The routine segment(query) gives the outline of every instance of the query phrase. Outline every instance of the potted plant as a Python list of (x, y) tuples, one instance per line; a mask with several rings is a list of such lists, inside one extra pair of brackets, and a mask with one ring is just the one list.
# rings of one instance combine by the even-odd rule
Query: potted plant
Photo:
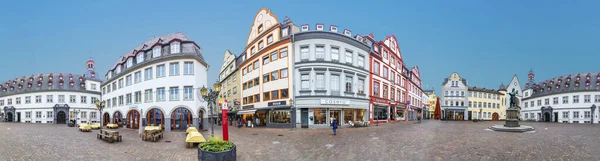
[(198, 147), (198, 159), (200, 160), (223, 161), (235, 161), (236, 159), (236, 147), (232, 142), (224, 141), (221, 139), (217, 137), (212, 137), (207, 141), (203, 143), (200, 143)]
[(68, 127), (74, 127), (75, 125), (75, 124), (73, 120), (69, 120)]

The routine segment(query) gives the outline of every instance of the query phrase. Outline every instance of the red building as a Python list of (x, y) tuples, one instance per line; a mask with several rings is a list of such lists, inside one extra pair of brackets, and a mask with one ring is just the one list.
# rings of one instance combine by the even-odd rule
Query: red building
[(418, 111), (423, 105), (421, 99), (422, 90), (421, 89), (420, 75), (417, 66), (408, 71), (399, 48), (395, 35), (388, 36), (381, 41), (375, 41), (374, 36), (371, 34), (365, 38), (371, 46), (370, 61), (370, 73), (371, 78), (370, 85), (371, 90), (370, 99), (370, 113), (371, 123), (385, 123), (393, 121), (404, 121), (408, 120), (408, 114), (414, 114), (412, 116), (416, 116), (414, 111)]

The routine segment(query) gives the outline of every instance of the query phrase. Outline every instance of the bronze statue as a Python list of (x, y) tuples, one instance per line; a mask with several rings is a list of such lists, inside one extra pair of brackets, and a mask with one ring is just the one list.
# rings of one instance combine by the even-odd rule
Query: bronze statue
[(518, 91), (515, 91), (514, 87), (512, 90), (512, 92), (508, 93), (510, 95), (509, 100), (510, 101), (509, 104), (509, 109), (516, 108), (518, 107), (518, 100), (516, 96), (517, 94), (518, 96)]

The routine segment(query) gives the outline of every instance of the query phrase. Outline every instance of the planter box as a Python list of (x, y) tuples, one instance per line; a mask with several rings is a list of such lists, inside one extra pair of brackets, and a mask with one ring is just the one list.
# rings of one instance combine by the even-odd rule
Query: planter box
[(67, 123), (68, 127), (74, 127), (75, 125), (75, 123)]
[(234, 144), (233, 148), (227, 151), (219, 152), (215, 152), (205, 151), (200, 148), (198, 148), (198, 160), (201, 161), (236, 161), (236, 145)]

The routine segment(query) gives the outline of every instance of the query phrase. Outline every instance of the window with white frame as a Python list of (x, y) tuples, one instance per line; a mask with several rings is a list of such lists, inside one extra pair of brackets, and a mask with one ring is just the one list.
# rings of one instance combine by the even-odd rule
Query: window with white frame
[(237, 87), (234, 87), (232, 88), (233, 94), (237, 94)]
[(523, 118), (528, 119), (528, 113), (525, 113), (525, 117)]
[(64, 103), (65, 101), (65, 96), (63, 95), (58, 95), (58, 103)]
[(136, 93), (135, 91), (134, 98), (135, 103), (140, 103), (141, 101), (141, 96), (142, 98), (141, 91), (137, 91)]
[(36, 111), (36, 118), (42, 118), (42, 112), (40, 111)]
[(364, 56), (359, 54), (358, 58), (357, 59), (357, 63), (358, 67), (364, 67)]
[(537, 106), (541, 106), (542, 104), (542, 100), (537, 100)]
[(15, 99), (16, 103), (17, 104), (21, 104), (21, 99), (22, 98), (18, 97)]
[(96, 119), (97, 117), (97, 113), (92, 111), (91, 113), (90, 111), (90, 118), (92, 119)]
[(364, 94), (364, 79), (359, 79), (357, 83), (358, 94)]
[(331, 75), (331, 80), (330, 82), (332, 93), (340, 92), (339, 91), (340, 76), (338, 75)]
[(145, 99), (144, 97), (145, 102), (152, 102), (153, 98), (153, 96), (152, 89), (148, 89), (146, 90), (145, 91)]
[(345, 92), (353, 92), (352, 90), (353, 82), (353, 78), (351, 77), (346, 77), (345, 82)]
[(31, 96), (26, 96), (25, 98), (25, 102), (26, 104), (30, 104), (31, 102)]
[(591, 95), (584, 95), (584, 103), (591, 103)]
[(579, 95), (574, 95), (573, 98), (573, 103), (579, 103)]
[(564, 111), (563, 114), (563, 118), (569, 118), (569, 112), (568, 111)]
[(573, 113), (573, 117), (574, 119), (578, 119), (579, 117), (579, 112), (578, 111), (574, 111)]
[(158, 46), (154, 48), (153, 49), (152, 57), (155, 58), (161, 56), (161, 47)]
[(139, 53), (136, 57), (136, 64), (139, 64), (143, 62), (144, 60), (144, 53)]
[(178, 42), (174, 42), (176, 43), (172, 43), (171, 46), (170, 44), (171, 54), (177, 53), (180, 53), (180, 43)]
[(163, 87), (162, 88), (158, 88), (156, 89), (157, 97), (156, 95), (157, 99), (155, 100), (160, 101), (164, 101), (165, 99), (165, 88)]
[(544, 101), (544, 105), (549, 105), (549, 98), (546, 98)]
[(156, 68), (156, 76), (157, 78), (164, 77), (165, 77), (166, 68), (164, 64), (160, 64), (162, 65), (157, 65)]
[(153, 76), (152, 68), (146, 68), (145, 71), (145, 80), (150, 80), (154, 77)]
[(173, 101), (179, 100), (179, 91), (178, 87), (170, 87), (169, 92), (170, 92), (169, 97), (170, 95), (170, 99), (168, 100)]
[(524, 107), (527, 108), (528, 106), (528, 102), (524, 102)]
[(118, 102), (117, 103), (117, 99), (118, 98), (114, 97), (112, 99), (112, 106), (115, 107), (116, 107)]
[(127, 65), (126, 63), (127, 66), (125, 67), (129, 68), (133, 66), (133, 60), (134, 59), (131, 58), (127, 59)]
[(317, 45), (315, 51), (316, 55), (316, 59), (318, 59), (323, 60), (325, 57), (325, 51), (324, 46), (320, 45), (318, 47)]
[(91, 97), (91, 104), (95, 104), (95, 102), (99, 99), (96, 97)]
[(123, 84), (123, 79), (119, 79), (118, 82), (118, 87), (119, 89), (123, 88), (124, 82)]
[(87, 112), (86, 111), (82, 111), (81, 113), (81, 117), (82, 119), (86, 119), (87, 117)]
[(118, 97), (118, 105), (120, 106), (124, 105), (124, 96), (122, 95)]
[(49, 118), (53, 118), (53, 111), (47, 111), (47, 113), (46, 117)]
[(315, 86), (317, 90), (321, 90), (325, 89), (325, 77), (324, 73), (319, 73), (317, 74), (316, 75), (316, 79)]
[(339, 48), (337, 47), (332, 47), (331, 50), (331, 60), (334, 61), (339, 61)]
[(567, 104), (569, 99), (568, 96), (563, 96), (562, 101), (563, 104)]
[(26, 114), (25, 118), (31, 118), (31, 112), (27, 111)]
[(309, 58), (309, 48), (308, 46), (304, 46), (300, 48), (300, 52), (301, 60), (308, 60)]
[(170, 63), (170, 69), (169, 67), (170, 73), (171, 76), (175, 75), (179, 75), (179, 63), (177, 62), (173, 63)]
[(81, 96), (81, 98), (80, 99), (82, 104), (87, 104), (87, 96)]
[(302, 74), (301, 77), (301, 89), (305, 90), (309, 90), (310, 88), (310, 82), (309, 84), (310, 76), (307, 74)]
[(142, 81), (141, 71), (136, 72), (134, 73), (135, 79), (135, 83), (138, 83)]
[(133, 94), (129, 93), (127, 94), (126, 95), (126, 104), (128, 105), (132, 103), (132, 95)]
[[(36, 103), (42, 103), (42, 97), (43, 96), (40, 95), (36, 96)], [(50, 96), (52, 95), (47, 95)], [(47, 101), (50, 102), (52, 101)]]
[(584, 111), (584, 118), (591, 118), (591, 111)]
[(353, 62), (353, 52), (349, 50), (346, 50), (345, 59), (345, 63), (350, 64), (354, 63)]
[(184, 75), (193, 75), (194, 70), (194, 66), (193, 62), (184, 62)]
[(192, 86), (185, 86), (184, 89), (184, 100), (193, 100), (193, 90)]
[(132, 85), (132, 75), (127, 75), (126, 78), (126, 86), (128, 86)]
[(600, 103), (600, 95), (595, 95), (595, 101), (594, 102), (596, 103)]
[(116, 85), (117, 81), (116, 81), (112, 83), (112, 90), (115, 91), (117, 90), (117, 83)]

